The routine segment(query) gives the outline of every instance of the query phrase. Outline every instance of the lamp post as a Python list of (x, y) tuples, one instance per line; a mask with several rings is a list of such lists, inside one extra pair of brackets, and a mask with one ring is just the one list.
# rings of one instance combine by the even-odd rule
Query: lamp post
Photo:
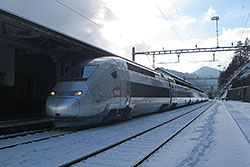
[(219, 16), (213, 16), (211, 19), (213, 22), (215, 19), (216, 23), (216, 29), (217, 43), (217, 49), (219, 47), (218, 34), (218, 24)]

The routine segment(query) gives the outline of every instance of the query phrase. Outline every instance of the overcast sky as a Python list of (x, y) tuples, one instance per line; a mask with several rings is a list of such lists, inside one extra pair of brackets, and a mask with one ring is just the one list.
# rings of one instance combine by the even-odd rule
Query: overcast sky
[[(246, 37), (250, 38), (250, 20), (249, 16), (250, 2), (247, 0), (0, 0), (0, 8), (4, 9), (33, 21), (69, 35), (129, 59), (132, 59), (131, 52), (132, 46), (136, 46), (136, 51), (143, 51), (169, 49), (183, 49), (199, 47), (216, 47), (216, 30), (215, 21), (211, 21), (211, 17), (217, 15), (220, 17), (219, 24), (219, 46), (231, 46), (232, 41), (235, 46), (239, 40), (244, 42)], [(217, 62), (210, 62), (214, 53), (184, 54), (180, 54), (180, 64), (173, 63), (177, 61), (177, 55), (162, 55), (156, 57), (156, 66), (167, 68), (183, 72), (192, 72), (205, 65), (222, 70), (227, 66), (231, 60), (233, 53), (229, 52), (219, 52), (215, 54)], [(135, 61), (149, 67), (152, 67), (152, 56), (146, 56), (138, 55)]]

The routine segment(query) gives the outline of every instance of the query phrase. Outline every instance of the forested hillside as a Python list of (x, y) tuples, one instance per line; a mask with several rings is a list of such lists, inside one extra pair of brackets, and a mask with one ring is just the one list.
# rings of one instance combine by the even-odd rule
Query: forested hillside
[[(219, 86), (223, 85), (227, 80), (230, 76), (232, 74), (238, 69), (249, 61), (249, 50), (250, 42), (248, 38), (246, 38), (245, 43), (238, 42), (237, 46), (239, 47), (240, 49), (235, 52), (235, 54), (231, 62), (226, 70), (221, 72), (219, 78)], [(241, 48), (245, 48), (243, 49), (241, 49)]]

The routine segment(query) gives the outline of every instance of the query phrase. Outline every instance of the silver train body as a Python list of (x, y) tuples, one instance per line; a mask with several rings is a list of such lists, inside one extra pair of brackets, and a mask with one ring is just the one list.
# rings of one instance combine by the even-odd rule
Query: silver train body
[(116, 57), (104, 57), (84, 61), (73, 67), (64, 77), (52, 90), (46, 101), (46, 112), (50, 117), (54, 117), (56, 126), (78, 126), (98, 123), (103, 121), (124, 120), (139, 115), (156, 112), (174, 107), (190, 104), (207, 100), (207, 96), (201, 91), (193, 87), (177, 84), (173, 78), (159, 73), (130, 61)]

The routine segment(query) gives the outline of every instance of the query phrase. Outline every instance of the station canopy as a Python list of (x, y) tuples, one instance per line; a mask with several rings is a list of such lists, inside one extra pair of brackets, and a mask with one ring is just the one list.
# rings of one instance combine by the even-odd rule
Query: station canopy
[(52, 60), (68, 58), (86, 59), (91, 58), (106, 56), (115, 56), (114, 54), (92, 45), (64, 34), (51, 29), (39, 24), (33, 22), (11, 13), (4, 10), (0, 8), (0, 47), (11, 47), (25, 51), (29, 51), (37, 53), (51, 56)]

